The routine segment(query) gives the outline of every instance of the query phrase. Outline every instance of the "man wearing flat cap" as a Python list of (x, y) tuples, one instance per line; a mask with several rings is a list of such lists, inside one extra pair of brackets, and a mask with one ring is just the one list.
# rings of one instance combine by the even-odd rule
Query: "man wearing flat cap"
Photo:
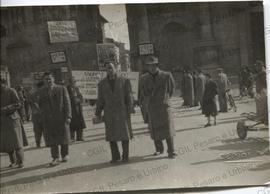
[(177, 155), (174, 152), (173, 136), (175, 135), (175, 132), (170, 104), (169, 99), (171, 98), (174, 91), (174, 80), (171, 73), (160, 70), (159, 67), (158, 58), (154, 56), (148, 56), (145, 60), (145, 64), (148, 69), (148, 73), (144, 76), (144, 80), (142, 85), (142, 89), (143, 95), (149, 98), (148, 107), (147, 106), (148, 114), (148, 118), (149, 126), (151, 137), (154, 141), (156, 151), (153, 155), (158, 155), (163, 153), (164, 149), (162, 140), (166, 139), (167, 145), (168, 150), (167, 150), (169, 158), (173, 158)]

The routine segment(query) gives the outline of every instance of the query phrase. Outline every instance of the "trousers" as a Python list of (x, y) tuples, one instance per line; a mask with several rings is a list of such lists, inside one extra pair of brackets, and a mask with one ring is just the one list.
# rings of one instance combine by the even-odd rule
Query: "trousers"
[[(111, 151), (112, 157), (113, 160), (117, 160), (120, 159), (120, 153), (119, 151), (117, 142), (111, 141), (110, 144)], [(122, 148), (123, 152), (122, 157), (124, 159), (128, 159), (129, 155), (129, 140), (125, 140), (121, 142), (122, 144)]]

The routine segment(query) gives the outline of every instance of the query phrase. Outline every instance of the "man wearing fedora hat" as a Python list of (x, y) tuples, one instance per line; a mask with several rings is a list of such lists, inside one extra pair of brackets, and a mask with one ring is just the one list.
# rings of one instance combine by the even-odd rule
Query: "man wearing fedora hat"
[(164, 151), (162, 140), (166, 139), (168, 150), (168, 154), (169, 158), (173, 158), (177, 155), (174, 152), (173, 136), (175, 135), (175, 131), (172, 116), (169, 100), (172, 95), (174, 91), (174, 80), (171, 73), (160, 70), (158, 66), (159, 62), (157, 57), (153, 56), (149, 56), (145, 58), (145, 63), (148, 69), (148, 73), (144, 76), (144, 80), (142, 84), (142, 89), (143, 95), (149, 98), (148, 107), (147, 106), (148, 114), (148, 118), (149, 126), (151, 137), (154, 141), (156, 151), (153, 155), (158, 155), (163, 153)]

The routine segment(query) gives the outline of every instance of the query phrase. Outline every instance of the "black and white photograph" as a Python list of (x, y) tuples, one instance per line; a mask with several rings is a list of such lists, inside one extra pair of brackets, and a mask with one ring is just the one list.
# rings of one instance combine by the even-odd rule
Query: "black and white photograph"
[[(203, 188), (270, 185), (269, 121), (267, 80), (269, 69), (266, 50), (266, 38), (269, 34), (269, 27), (265, 26), (265, 7), (263, 1), (211, 1), (209, 2), (170, 2), (106, 4), (20, 5), (9, 6), (1, 5), (1, 112), (0, 145), (0, 194), (27, 193), (49, 193), (104, 192), (121, 191), (125, 193), (132, 191), (188, 188), (192, 189)], [(254, 193), (270, 193), (269, 187), (262, 187)]]

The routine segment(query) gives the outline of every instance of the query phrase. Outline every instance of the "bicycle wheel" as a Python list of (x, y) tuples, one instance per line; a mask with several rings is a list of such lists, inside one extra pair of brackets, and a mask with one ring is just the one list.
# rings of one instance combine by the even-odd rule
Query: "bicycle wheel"
[(234, 112), (238, 111), (237, 110), (237, 106), (236, 108), (235, 102), (232, 96), (231, 95), (227, 95), (229, 96), (229, 102), (231, 107), (233, 108)]

